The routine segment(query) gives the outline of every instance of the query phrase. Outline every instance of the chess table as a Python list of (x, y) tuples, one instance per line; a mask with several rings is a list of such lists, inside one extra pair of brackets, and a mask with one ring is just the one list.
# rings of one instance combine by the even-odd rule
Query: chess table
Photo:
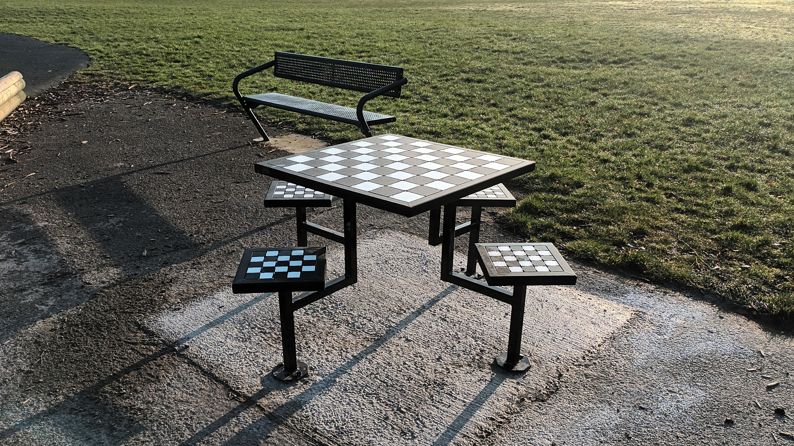
[(444, 208), (441, 279), (485, 294), (507, 302), (511, 299), (511, 295), (502, 290), (452, 270), (455, 239), (455, 212), (459, 199), (534, 170), (536, 162), (392, 134), (385, 134), (340, 144), (309, 152), (255, 163), (256, 173), (263, 174), (342, 199), (344, 227), (343, 233), (313, 226), (307, 228), (313, 233), (343, 244), (345, 252), (345, 274), (327, 282), (323, 290), (305, 293), (295, 299), (295, 308), (300, 308), (357, 281), (356, 205), (359, 203), (409, 217), (434, 209)]

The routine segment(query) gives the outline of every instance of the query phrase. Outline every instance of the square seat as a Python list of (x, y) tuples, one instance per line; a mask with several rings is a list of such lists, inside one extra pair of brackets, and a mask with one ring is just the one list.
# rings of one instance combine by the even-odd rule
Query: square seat
[(463, 197), (458, 202), (458, 206), (470, 206), (497, 207), (514, 207), (516, 204), (516, 199), (508, 189), (501, 183), (500, 183)]
[(285, 181), (272, 181), (264, 199), (264, 205), (267, 207), (329, 207), (332, 203), (333, 196), (327, 194), (316, 190)]
[(325, 247), (285, 247), (281, 248), (250, 248), (245, 250), (232, 285), (232, 292), (237, 293), (248, 293), (290, 291), (309, 291), (322, 290), (325, 285)]
[(576, 283), (576, 275), (552, 243), (480, 243), (476, 244), (478, 260), (481, 266), (486, 280), (489, 285), (572, 285)]

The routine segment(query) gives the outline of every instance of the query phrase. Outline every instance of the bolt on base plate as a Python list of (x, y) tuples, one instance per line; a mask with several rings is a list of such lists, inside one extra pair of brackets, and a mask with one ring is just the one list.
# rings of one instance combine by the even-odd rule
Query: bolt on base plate
[(285, 369), (283, 363), (278, 365), (273, 369), (272, 374), (274, 378), (280, 381), (287, 382), (293, 382), (308, 376), (308, 368), (306, 364), (301, 361), (297, 361), (297, 369), (293, 371), (288, 373)]
[(502, 354), (494, 359), (494, 364), (506, 371), (514, 373), (521, 373), (525, 372), (530, 369), (531, 365), (529, 355), (523, 356), (515, 363), (507, 363), (507, 354)]

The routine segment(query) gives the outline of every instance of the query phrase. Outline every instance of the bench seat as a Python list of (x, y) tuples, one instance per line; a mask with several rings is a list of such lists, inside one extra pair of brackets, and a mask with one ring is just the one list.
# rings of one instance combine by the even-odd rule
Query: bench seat
[[(244, 100), (251, 106), (263, 105), (281, 109), (333, 120), (345, 123), (357, 125), (359, 123), (355, 108), (347, 107), (294, 96), (277, 93), (265, 93), (243, 96)], [(364, 118), (367, 123), (373, 125), (397, 121), (394, 116), (371, 112), (364, 111)]]

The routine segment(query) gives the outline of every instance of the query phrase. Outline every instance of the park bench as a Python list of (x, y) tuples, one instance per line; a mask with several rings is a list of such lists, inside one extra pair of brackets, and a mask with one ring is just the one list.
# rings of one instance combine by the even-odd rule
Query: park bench
[[(350, 124), (358, 126), (364, 135), (371, 136), (370, 126), (396, 121), (394, 116), (365, 111), (364, 107), (367, 102), (379, 96), (400, 97), (402, 85), (406, 84), (407, 80), (403, 75), (403, 68), (391, 66), (335, 59), (285, 52), (276, 52), (274, 60), (248, 70), (235, 77), (232, 86), (233, 91), (245, 112), (265, 141), (269, 140), (268, 136), (253, 110), (261, 106), (271, 107)], [(360, 99), (354, 108), (273, 92), (248, 95), (242, 95), (239, 90), (239, 81), (271, 67), (276, 77), (366, 93)]]

